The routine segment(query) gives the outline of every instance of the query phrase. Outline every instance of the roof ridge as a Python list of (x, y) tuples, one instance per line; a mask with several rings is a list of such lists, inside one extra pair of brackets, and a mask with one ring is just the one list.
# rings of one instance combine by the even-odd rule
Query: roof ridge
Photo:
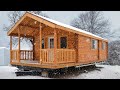
[(54, 20), (50, 18), (45, 17), (40, 15), (35, 14), (31, 12), (27, 11), (27, 12), (31, 14), (39, 17), (48, 21), (57, 25), (63, 26), (63, 27), (67, 28), (78, 31), (79, 32), (93, 36), (99, 38), (106, 40), (108, 39), (106, 39), (101, 37), (90, 32), (77, 28), (67, 24)]

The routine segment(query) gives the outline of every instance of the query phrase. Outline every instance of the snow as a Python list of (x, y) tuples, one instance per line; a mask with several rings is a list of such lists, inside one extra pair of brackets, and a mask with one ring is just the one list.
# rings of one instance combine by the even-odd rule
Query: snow
[[(120, 79), (120, 66), (115, 65), (117, 66), (103, 65), (95, 65), (101, 70), (93, 70), (89, 71), (85, 70), (85, 72), (79, 73), (80, 70), (75, 71), (77, 72), (72, 72), (72, 74), (68, 73), (64, 75), (58, 75), (60, 79)], [(49, 78), (45, 77), (37, 76), (16, 76), (14, 72), (18, 69), (16, 67), (8, 66), (0, 66), (0, 79), (55, 79), (56, 77)]]
[(15, 75), (15, 71), (17, 71), (17, 68), (16, 67), (8, 66), (0, 66), (0, 79), (46, 79), (48, 78), (37, 76), (17, 76)]
[(88, 73), (84, 73), (76, 77), (73, 78), (86, 79), (120, 79), (120, 66), (116, 66), (104, 65), (97, 65), (97, 67), (104, 67), (100, 69), (102, 70), (101, 71), (95, 70), (96, 71), (92, 71)]
[(67, 28), (80, 32), (85, 34), (90, 35), (95, 37), (100, 38), (104, 40), (108, 40), (103, 38), (99, 36), (98, 36), (86, 31), (79, 29), (69, 25), (67, 25), (63, 23), (53, 20), (49, 18), (44, 17), (40, 15), (35, 14), (30, 12), (27, 13), (30, 13), (36, 16), (44, 19), (50, 22), (64, 27)]

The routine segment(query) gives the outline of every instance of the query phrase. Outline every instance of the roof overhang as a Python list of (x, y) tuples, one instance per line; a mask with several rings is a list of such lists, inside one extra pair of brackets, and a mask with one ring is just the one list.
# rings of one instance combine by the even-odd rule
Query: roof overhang
[(45, 20), (45, 19), (31, 13), (27, 12), (16, 22), (16, 23), (7, 33), (8, 36), (11, 36), (11, 34), (17, 27), (18, 26), (20, 25), (23, 20), (25, 20), (26, 17), (28, 17), (39, 22), (44, 24), (50, 27), (55, 28), (61, 29), (64, 30), (78, 34), (92, 38), (105, 41), (108, 42), (108, 40), (104, 39), (91, 35), (89, 35), (85, 33), (77, 31), (73, 29), (68, 28), (60, 25), (58, 25), (47, 20)]

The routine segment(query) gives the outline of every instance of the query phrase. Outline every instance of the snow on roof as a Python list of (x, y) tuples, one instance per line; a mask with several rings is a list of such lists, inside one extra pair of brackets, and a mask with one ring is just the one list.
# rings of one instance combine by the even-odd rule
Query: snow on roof
[(86, 31), (79, 29), (69, 25), (59, 22), (49, 18), (44, 17), (40, 15), (35, 14), (30, 12), (27, 13), (30, 13), (41, 18), (46, 20), (52, 23), (56, 24), (60, 26), (64, 26), (63, 27), (71, 29), (79, 32), (93, 36), (99, 38), (106, 40), (108, 40), (101, 37)]

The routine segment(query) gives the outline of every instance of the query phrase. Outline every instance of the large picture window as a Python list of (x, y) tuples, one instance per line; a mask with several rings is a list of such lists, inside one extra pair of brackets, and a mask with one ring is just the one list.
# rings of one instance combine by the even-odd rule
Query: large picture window
[(67, 37), (61, 37), (60, 40), (60, 48), (67, 48)]
[(92, 40), (92, 49), (97, 49), (97, 42), (98, 44), (97, 40)]

